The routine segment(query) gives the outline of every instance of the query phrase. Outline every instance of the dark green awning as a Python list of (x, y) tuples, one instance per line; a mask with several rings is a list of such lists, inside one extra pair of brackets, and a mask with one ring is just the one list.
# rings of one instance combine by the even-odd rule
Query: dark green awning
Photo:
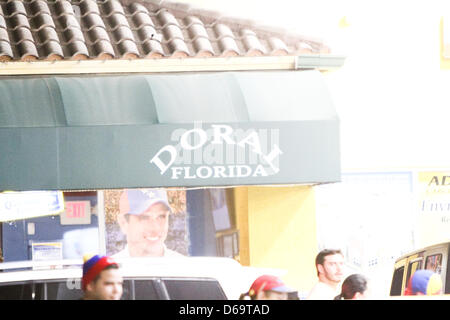
[(209, 186), (283, 184), (309, 184), (340, 181), (339, 122), (328, 92), (318, 71), (273, 71), (267, 72), (237, 72), (112, 76), (20, 77), (0, 78), (0, 190), (60, 190), (182, 186), (186, 187)]

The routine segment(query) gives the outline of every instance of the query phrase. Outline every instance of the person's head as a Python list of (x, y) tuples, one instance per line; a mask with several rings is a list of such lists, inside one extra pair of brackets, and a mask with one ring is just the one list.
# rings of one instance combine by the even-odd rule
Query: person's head
[(408, 285), (405, 291), (405, 295), (438, 295), (442, 293), (442, 280), (439, 274), (435, 273), (430, 270), (418, 270), (409, 278)]
[(367, 278), (363, 275), (359, 274), (352, 274), (346, 278), (342, 284), (341, 293), (334, 300), (339, 300), (343, 299), (347, 300), (354, 299), (363, 299), (367, 298), (368, 286), (368, 282)]
[(318, 276), (320, 281), (331, 284), (335, 285), (339, 283), (342, 279), (343, 275), (344, 259), (342, 252), (338, 249), (323, 249), (316, 257), (315, 262)]
[(169, 223), (169, 215), (171, 211), (167, 198), (167, 194), (165, 190), (155, 189), (128, 189), (123, 192), (119, 201), (119, 211), (118, 222), (122, 231), (126, 236), (131, 256), (162, 256), (164, 252), (164, 242), (167, 238)]
[(103, 300), (118, 300), (121, 298), (123, 290), (123, 280), (119, 270), (119, 266), (111, 257), (96, 255), (85, 261), (83, 265), (82, 288), (84, 292), (84, 299)]
[(262, 275), (255, 280), (252, 284), (248, 292), (240, 296), (242, 300), (245, 296), (249, 296), (251, 300), (288, 300), (288, 294), (296, 291), (286, 286), (283, 281), (279, 278), (275, 276), (271, 275)]

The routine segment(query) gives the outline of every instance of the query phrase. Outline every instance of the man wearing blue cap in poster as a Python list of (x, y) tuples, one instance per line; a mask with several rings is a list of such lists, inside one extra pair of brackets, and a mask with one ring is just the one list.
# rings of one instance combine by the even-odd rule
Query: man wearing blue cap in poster
[(167, 237), (169, 222), (169, 216), (171, 209), (167, 199), (167, 194), (165, 190), (159, 189), (126, 189), (121, 195), (119, 202), (119, 209), (118, 222), (122, 232), (126, 235), (127, 241), (126, 247), (121, 251), (113, 256), (114, 258), (135, 257), (179, 257), (183, 255), (167, 248), (164, 243)]

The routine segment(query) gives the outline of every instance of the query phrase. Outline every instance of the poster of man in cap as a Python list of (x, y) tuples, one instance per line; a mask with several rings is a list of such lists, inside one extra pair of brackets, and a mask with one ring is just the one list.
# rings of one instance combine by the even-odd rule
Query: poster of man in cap
[(166, 240), (170, 232), (169, 227), (169, 220), (174, 214), (173, 209), (169, 203), (168, 194), (165, 189), (126, 189), (121, 191), (118, 200), (118, 212), (115, 213), (116, 221), (113, 221), (119, 228), (125, 239), (125, 244), (120, 247), (114, 239), (114, 233), (109, 230), (107, 238), (107, 251), (115, 258), (140, 257), (180, 257), (184, 256), (185, 252), (180, 253), (167, 247)]

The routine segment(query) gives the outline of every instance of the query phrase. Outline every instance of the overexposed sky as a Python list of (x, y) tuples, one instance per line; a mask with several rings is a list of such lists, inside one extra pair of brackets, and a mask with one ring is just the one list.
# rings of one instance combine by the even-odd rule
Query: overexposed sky
[(341, 121), (341, 153), (343, 170), (422, 168), (450, 168), (450, 149), (446, 140), (450, 135), (448, 127), (450, 116), (450, 71), (440, 70), (439, 44), (440, 39), (439, 26), (441, 16), (450, 10), (450, 1), (440, 0), (431, 1), (419, 0), (370, 0), (318, 0), (314, 1), (298, 0), (183, 0), (191, 4), (227, 12), (233, 16), (240, 16), (287, 28), (309, 37), (319, 38), (331, 47), (333, 53), (347, 56), (345, 64), (340, 70), (325, 76)]
[[(335, 4), (336, 1), (322, 1), (284, 0), (271, 1), (267, 0), (201, 0), (180, 0), (177, 2), (185, 2), (196, 6), (208, 8), (222, 12), (231, 16), (249, 18), (257, 21), (261, 21), (269, 25), (275, 25), (295, 29), (306, 35), (320, 37), (326, 33), (328, 29), (332, 26), (337, 18), (344, 13), (344, 7), (340, 4)], [(323, 10), (324, 4), (331, 9)], [(350, 1), (346, 0), (342, 4)]]
[(450, 3), (445, 0), (435, 0), (431, 1), (419, 0), (399, 0), (393, 1), (385, 0), (299, 0), (182, 0), (173, 0), (177, 2), (182, 2), (201, 7), (217, 10), (232, 16), (240, 16), (272, 24), (294, 29), (303, 34), (314, 36), (332, 38), (340, 20), (344, 16), (348, 18), (351, 24), (362, 25), (370, 25), (372, 29), (377, 30), (391, 27), (390, 23), (394, 20), (398, 22), (397, 26), (404, 20), (414, 19), (419, 20), (424, 17), (441, 14), (450, 9)]

